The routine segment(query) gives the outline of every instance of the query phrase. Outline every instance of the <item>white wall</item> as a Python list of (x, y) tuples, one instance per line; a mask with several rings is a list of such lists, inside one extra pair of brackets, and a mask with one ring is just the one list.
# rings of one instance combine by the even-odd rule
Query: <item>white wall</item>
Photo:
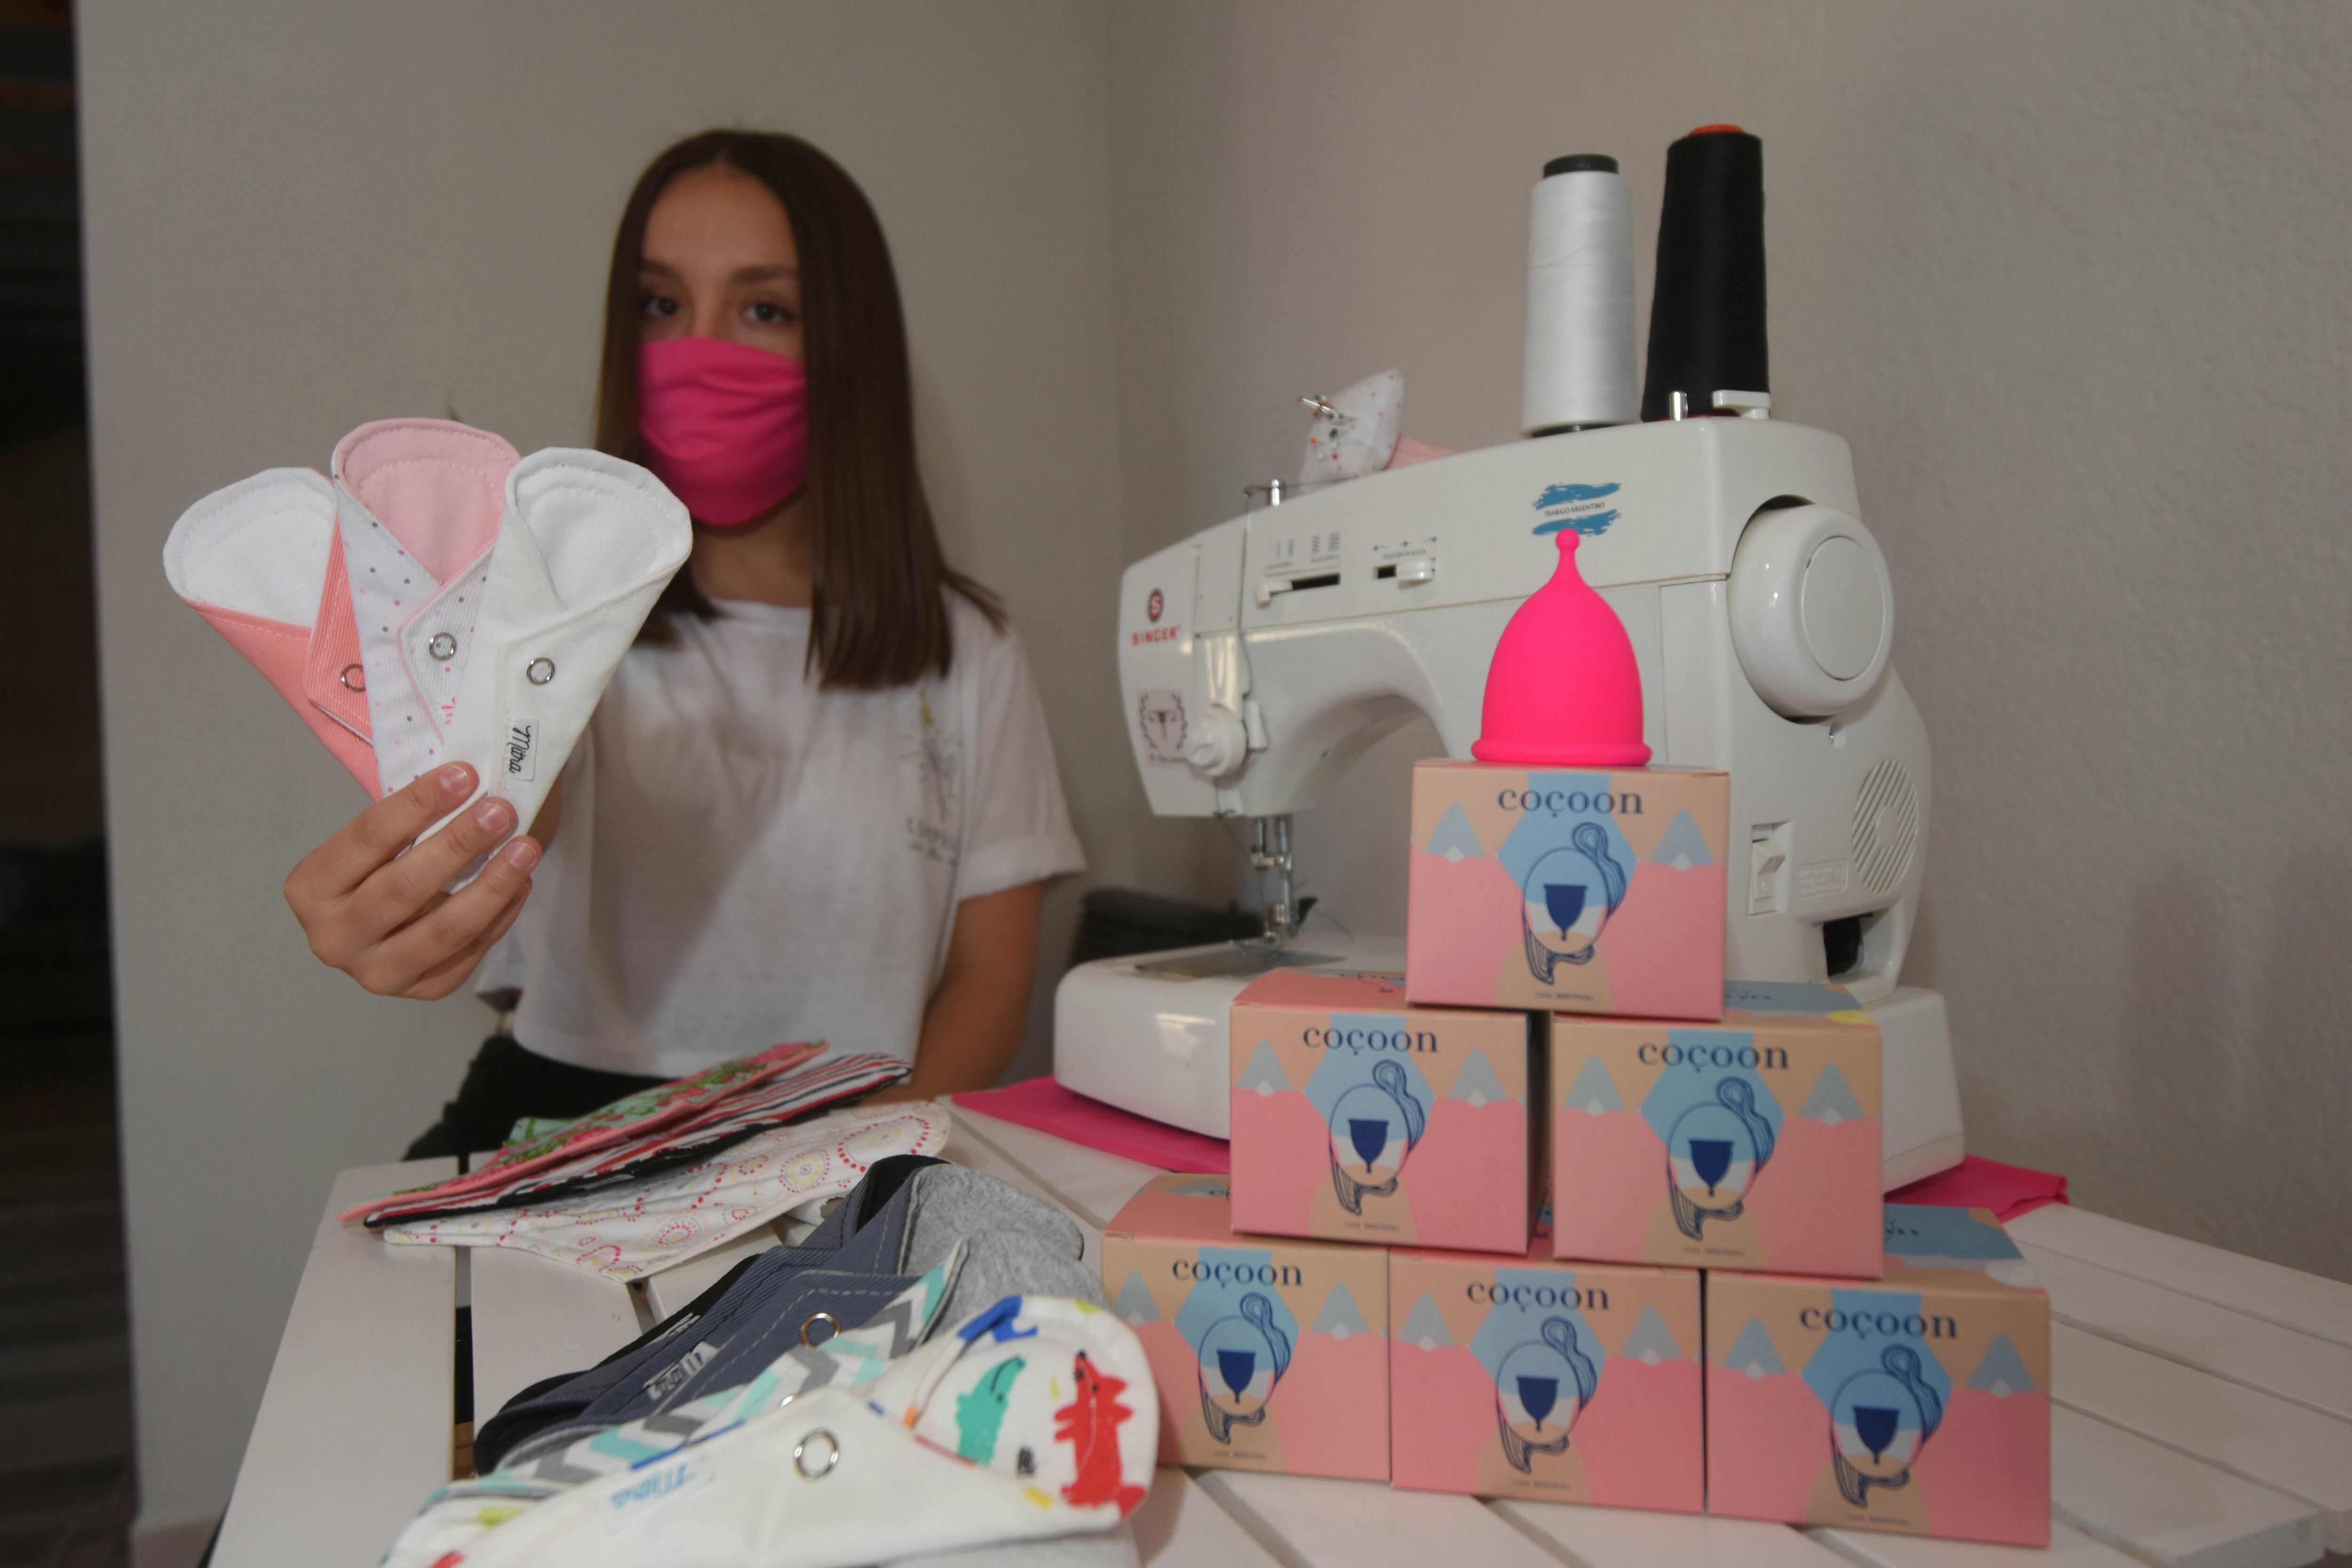
[[(1974, 1146), (2071, 1172), (2087, 1205), (2352, 1279), (2347, 1179), (2329, 1136), (2352, 1100), (2352, 827), (2342, 806), (2352, 727), (2344, 691), (2352, 331), (2337, 295), (2351, 240), (2350, 10), (2240, 5), (1349, 4), (556, 4), (156, 7), (84, 0), (79, 11), (100, 565), (142, 1472), (150, 1524), (203, 1514), (225, 1497), (330, 1172), (393, 1155), (447, 1091), (486, 1019), (474, 1005), (373, 1003), (310, 961), (276, 891), (287, 866), (352, 812), (355, 792), (257, 679), (163, 588), (156, 552), (187, 500), (265, 464), (318, 460), (362, 418), (449, 409), (530, 446), (583, 438), (605, 246), (627, 181), (668, 138), (732, 120), (807, 132), (866, 183), (893, 236), (912, 320), (927, 465), (962, 558), (1007, 595), (1032, 650), (1096, 879), (1224, 897), (1236, 860), (1218, 827), (1151, 821), (1129, 774), (1109, 652), (1113, 587), (1123, 561), (1238, 510), (1240, 486), (1296, 467), (1297, 394), (1400, 365), (1414, 435), (1468, 447), (1511, 438), (1517, 423), (1526, 189), (1548, 155), (1613, 150), (1635, 182), (1643, 306), (1664, 147), (1696, 123), (1737, 120), (1766, 137), (1779, 408), (1853, 439), (1864, 503), (1898, 584), (1897, 658), (1938, 745), (1932, 867), (1914, 974), (1950, 994)], [(1359, 929), (1400, 925), (1402, 764), (1434, 737), (1416, 725), (1380, 746), (1301, 828), (1307, 887)], [(1075, 889), (1057, 894), (1048, 947), (1064, 944)]]
[[(1665, 145), (1696, 124), (1735, 121), (1765, 138), (1775, 413), (1849, 437), (1864, 507), (1897, 585), (1896, 659), (1935, 740), (1937, 792), (1922, 928), (1906, 976), (1948, 993), (1972, 1148), (2069, 1173), (2084, 1205), (2289, 1263), (2352, 1279), (2352, 1169), (2339, 1154), (2352, 1099), (2352, 701), (2347, 701), (2352, 321), (2342, 296), (2352, 244), (2352, 9), (2255, 5), (1798, 4), (1187, 5), (1115, 0), (1113, 46), (1123, 478), (1131, 556), (1234, 511), (1240, 485), (1295, 469), (1302, 423), (1291, 398), (1393, 364), (1405, 372), (1409, 432), (1465, 447), (1513, 438), (1518, 416), (1527, 192), (1549, 155), (1614, 152), (1633, 183), (1643, 321)], [(1399, 930), (1404, 762), (1436, 741), (1425, 725), (1385, 742), (1299, 829), (1308, 886), (1358, 928)]]
[[(972, 7), (853, 3), (669, 7), (570, 4), (164, 6), (83, 0), (79, 23), (121, 1062), (143, 1520), (149, 1527), (215, 1510), (225, 1501), (331, 1173), (391, 1158), (432, 1119), (489, 1019), (478, 1004), (374, 1001), (310, 959), (277, 889), (291, 863), (364, 802), (261, 680), (166, 590), (158, 552), (178, 510), (205, 491), (267, 465), (323, 462), (341, 432), (373, 416), (451, 411), (531, 447), (586, 440), (604, 275), (614, 219), (635, 173), (666, 142), (716, 121), (801, 131), (837, 155), (875, 199), (898, 258), (913, 336), (927, 468), (960, 558), (1004, 594), (1033, 652), (1082, 836), (1112, 847), (1132, 788), (1118, 731), (1092, 735), (1077, 716), (1117, 710), (1108, 660), (1117, 567), (1104, 11), (1082, 0)], [(1076, 887), (1057, 893), (1047, 946), (1065, 948)]]

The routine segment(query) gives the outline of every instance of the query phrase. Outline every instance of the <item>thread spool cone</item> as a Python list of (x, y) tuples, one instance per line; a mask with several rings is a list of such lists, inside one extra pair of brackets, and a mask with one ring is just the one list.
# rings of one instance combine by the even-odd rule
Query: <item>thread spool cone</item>
[(1580, 535), (1570, 527), (1558, 533), (1559, 561), (1551, 578), (1519, 607), (1505, 628), (1489, 668), (1482, 710), (1482, 735), (1471, 749), (1475, 759), (1495, 763), (1554, 766), (1635, 767), (1646, 763), (1652, 752), (1642, 739), (1643, 714), (1640, 676), (1631, 641), (1619, 616), (1582, 578), (1576, 558)]
[(1658, 236), (1646, 372), (1639, 415), (1644, 422), (1670, 418), (1673, 394), (1680, 392), (1690, 416), (1713, 414), (1715, 392), (1769, 393), (1761, 140), (1734, 126), (1711, 124), (1675, 141), (1668, 149)]

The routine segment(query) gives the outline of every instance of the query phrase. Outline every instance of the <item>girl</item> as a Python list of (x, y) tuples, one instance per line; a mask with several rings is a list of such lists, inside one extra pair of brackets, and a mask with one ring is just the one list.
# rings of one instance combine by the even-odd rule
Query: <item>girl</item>
[(472, 769), (452, 763), (370, 807), (295, 868), (285, 892), (317, 955), (378, 994), (440, 998), (465, 985), (497, 943), (498, 977), (522, 989), (511, 1033), (487, 1041), (441, 1121), (408, 1151), (412, 1158), (497, 1147), (519, 1116), (576, 1116), (639, 1087), (787, 1040), (910, 1058), (914, 1072), (893, 1097), (927, 1097), (992, 1084), (1020, 1045), (1038, 949), (1042, 884), (1083, 868), (1024, 655), (994, 596), (945, 564), (916, 468), (905, 325), (877, 218), (851, 178), (814, 146), (791, 136), (712, 131), (671, 147), (637, 181), (613, 247), (598, 403), (598, 447), (652, 468), (696, 519), (693, 549), (617, 672), (547, 806), (477, 880), (453, 897), (438, 891), (452, 874), (512, 828), (511, 807), (495, 797), (410, 855), (401, 851), (474, 787)]

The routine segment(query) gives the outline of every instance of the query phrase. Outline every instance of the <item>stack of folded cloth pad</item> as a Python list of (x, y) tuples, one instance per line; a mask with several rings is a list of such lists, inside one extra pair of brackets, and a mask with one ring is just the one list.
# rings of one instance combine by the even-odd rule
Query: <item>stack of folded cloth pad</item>
[(1147, 1494), (1156, 1460), (1159, 1415), (1150, 1368), (1135, 1333), (1108, 1310), (1069, 1218), (992, 1178), (918, 1154), (882, 1159), (803, 1240), (750, 1258), (670, 1318), (592, 1368), (526, 1387), (475, 1435), (478, 1475), (438, 1489), (386, 1555), (385, 1568), (540, 1563), (842, 1568), (854, 1563), (1129, 1568), (1138, 1561), (1127, 1518)]
[(687, 510), (648, 469), (594, 451), (551, 447), (524, 458), (501, 437), (443, 419), (394, 419), (362, 425), (336, 445), (327, 475), (299, 468), (270, 468), (203, 498), (175, 522), (163, 552), (170, 586), (255, 665), (372, 796), (386, 796), (447, 761), (472, 763), (481, 793), (509, 799), (522, 826), (531, 823), (654, 601), (688, 556), (692, 531)]
[(570, 1122), (519, 1122), (509, 1143), (473, 1171), (441, 1183), (362, 1203), (342, 1214), (401, 1244), (509, 1247), (537, 1253), (623, 1280), (678, 1264), (785, 1217), (815, 1218), (823, 1205), (853, 1188), (877, 1161), (897, 1154), (933, 1155), (946, 1146), (949, 1120), (943, 1108), (929, 1101), (828, 1110), (905, 1079), (908, 1065), (897, 1058), (866, 1054), (829, 1057), (808, 1065), (822, 1046), (784, 1045), (639, 1092)]

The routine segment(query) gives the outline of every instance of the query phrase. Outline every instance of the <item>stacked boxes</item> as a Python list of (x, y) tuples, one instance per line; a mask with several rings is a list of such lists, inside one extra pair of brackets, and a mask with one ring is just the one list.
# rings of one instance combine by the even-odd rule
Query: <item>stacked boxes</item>
[(1549, 770), (1440, 761), (1415, 767), (1405, 974), (1275, 972), (1243, 991), (1231, 1016), (1232, 1176), (1155, 1179), (1118, 1215), (1104, 1240), (1104, 1286), (1150, 1350), (1163, 1413), (1162, 1454), (1174, 1462), (1387, 1480), (1398, 1487), (2042, 1545), (2049, 1533), (2049, 1302), (1989, 1213), (1884, 1205), (1880, 1030), (1851, 994), (1832, 984), (1724, 982), (1728, 775), (1669, 770)]

